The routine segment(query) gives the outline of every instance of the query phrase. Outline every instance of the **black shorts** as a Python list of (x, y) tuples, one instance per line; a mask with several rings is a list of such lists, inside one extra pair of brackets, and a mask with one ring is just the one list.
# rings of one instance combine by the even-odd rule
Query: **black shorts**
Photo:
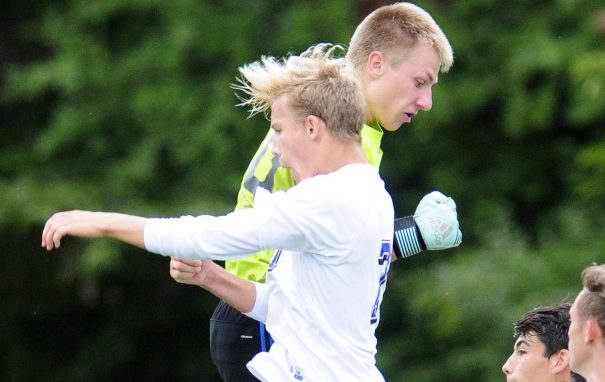
[(228, 382), (259, 382), (248, 370), (246, 364), (258, 353), (262, 351), (268, 351), (272, 341), (263, 324), (241, 313), (221, 300), (215, 309), (210, 322), (210, 349), (211, 357), (223, 381)]

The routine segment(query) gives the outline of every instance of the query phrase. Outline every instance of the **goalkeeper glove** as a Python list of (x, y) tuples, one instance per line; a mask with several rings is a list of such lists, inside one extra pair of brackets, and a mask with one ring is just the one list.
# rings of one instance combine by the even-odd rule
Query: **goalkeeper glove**
[(459, 223), (457, 219), (456, 205), (452, 198), (447, 197), (438, 191), (434, 191), (424, 197), (420, 202), (413, 217), (410, 216), (395, 220), (394, 250), (394, 254), (397, 258), (410, 256), (420, 252), (425, 249), (434, 250), (440, 250), (458, 246), (462, 240), (462, 234), (459, 228)]

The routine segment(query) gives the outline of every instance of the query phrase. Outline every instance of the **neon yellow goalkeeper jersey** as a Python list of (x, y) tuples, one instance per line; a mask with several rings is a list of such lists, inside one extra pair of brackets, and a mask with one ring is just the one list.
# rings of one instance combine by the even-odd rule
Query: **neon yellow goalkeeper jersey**
[[(279, 166), (278, 158), (271, 154), (271, 141), (273, 132), (271, 128), (253, 158), (244, 176), (238, 196), (236, 209), (253, 207), (254, 203), (254, 197), (257, 186), (273, 192), (280, 190), (286, 190), (293, 186), (295, 182), (288, 169)], [(274, 250), (266, 250), (254, 254), (248, 257), (235, 260), (229, 260), (225, 262), (225, 269), (230, 272), (242, 278), (249, 280), (263, 282), (266, 276), (267, 268), (273, 254)], [(382, 128), (377, 124), (364, 125), (362, 129), (362, 147), (369, 163), (378, 169), (382, 156), (380, 145), (383, 134)]]

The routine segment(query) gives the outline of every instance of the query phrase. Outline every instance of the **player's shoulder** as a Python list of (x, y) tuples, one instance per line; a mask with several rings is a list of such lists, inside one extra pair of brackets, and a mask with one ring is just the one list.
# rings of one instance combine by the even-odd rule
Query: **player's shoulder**
[[(377, 169), (368, 163), (358, 163), (354, 164), (350, 164), (343, 167), (331, 174), (330, 182), (340, 185), (340, 187), (351, 187), (365, 184), (366, 186), (370, 186), (374, 184), (381, 185), (383, 184)], [(361, 187), (351, 191), (359, 190), (360, 192), (368, 188), (366, 187)]]
[(384, 191), (384, 183), (380, 177), (377, 170), (369, 164), (350, 164), (328, 174), (314, 176), (303, 181), (292, 190), (300, 195), (304, 195), (309, 198), (329, 201), (335, 205), (349, 204), (353, 201), (367, 198)]

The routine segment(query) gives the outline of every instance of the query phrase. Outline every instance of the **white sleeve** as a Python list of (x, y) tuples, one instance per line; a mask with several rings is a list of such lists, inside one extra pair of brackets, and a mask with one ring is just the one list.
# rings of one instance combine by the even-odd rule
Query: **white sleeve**
[[(337, 243), (326, 241), (326, 235), (321, 233), (334, 231), (343, 224), (353, 224), (353, 222), (335, 218), (334, 210), (329, 203), (322, 202), (321, 197), (297, 186), (286, 192), (277, 192), (266, 196), (255, 202), (255, 207), (237, 210), (227, 215), (217, 217), (206, 215), (175, 218), (149, 219), (145, 225), (144, 236), (145, 247), (148, 251), (167, 256), (175, 256), (188, 259), (207, 259), (224, 260), (245, 257), (261, 250), (272, 249), (280, 249), (305, 252), (321, 252), (326, 248), (337, 247), (351, 239), (341, 237), (337, 238)], [(327, 239), (334, 241), (333, 237)]]
[(269, 249), (259, 236), (257, 219), (254, 209), (243, 209), (224, 216), (216, 217), (207, 215), (197, 216), (185, 216), (178, 218), (162, 218), (148, 219), (144, 231), (144, 238), (145, 248), (151, 252), (167, 256), (175, 256), (188, 259), (211, 259), (220, 260), (244, 257), (263, 249)]
[(253, 282), (256, 288), (256, 295), (255, 304), (253, 308), (250, 312), (244, 314), (249, 317), (256, 320), (265, 323), (268, 309), (268, 302), (269, 286), (265, 283)]

